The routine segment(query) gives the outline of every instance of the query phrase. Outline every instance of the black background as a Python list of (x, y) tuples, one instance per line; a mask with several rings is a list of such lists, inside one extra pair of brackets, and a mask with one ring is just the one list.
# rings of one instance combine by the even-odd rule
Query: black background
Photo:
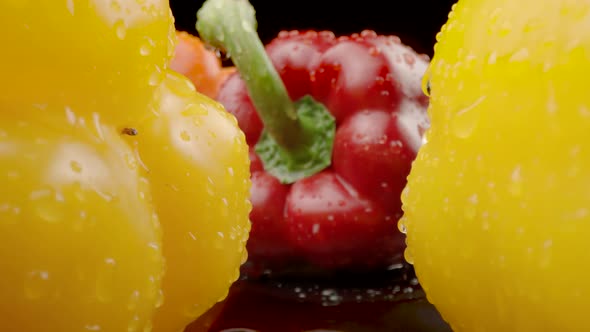
[[(417, 52), (432, 55), (436, 35), (446, 20), (452, 5), (457, 0), (366, 0), (358, 1), (314, 0), (276, 1), (250, 0), (256, 11), (256, 16), (258, 23), (258, 32), (263, 42), (267, 43), (282, 30), (302, 30), (309, 29), (333, 31), (337, 35), (346, 35), (368, 29), (375, 30), (378, 34), (396, 35), (400, 37), (404, 43), (414, 48)], [(202, 4), (203, 0), (169, 0), (176, 20), (176, 29), (196, 34), (195, 29), (196, 13)]]

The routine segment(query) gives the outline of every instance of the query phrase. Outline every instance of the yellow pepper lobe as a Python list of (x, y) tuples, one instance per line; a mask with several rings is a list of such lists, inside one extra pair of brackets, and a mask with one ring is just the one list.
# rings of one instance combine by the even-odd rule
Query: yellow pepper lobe
[(99, 105), (102, 113), (114, 120), (125, 121), (132, 118), (131, 110), (144, 108), (137, 106), (145, 104), (163, 77), (165, 69), (174, 52), (175, 32), (168, 0), (34, 0), (11, 0), (0, 2), (0, 42), (4, 47), (0, 55), (0, 88), (2, 92), (0, 100), (9, 101), (25, 100), (39, 104), (56, 103), (82, 109), (89, 105)]
[(0, 106), (0, 247), (0, 259), (3, 263), (0, 281), (0, 311), (2, 315), (0, 331), (54, 331), (69, 332), (92, 331), (140, 331), (149, 326), (158, 301), (162, 275), (164, 271), (158, 222), (150, 203), (150, 191), (147, 181), (140, 177), (134, 153), (113, 129), (91, 121), (80, 121), (68, 107), (44, 106), (43, 111), (32, 106), (21, 105), (17, 107)]
[(179, 74), (169, 72), (157, 95), (159, 102), (158, 108), (148, 114), (136, 125), (137, 135), (128, 137), (132, 145), (136, 147), (153, 189), (155, 206), (162, 224), (164, 254), (167, 268), (163, 281), (164, 303), (157, 311), (154, 320), (154, 332), (179, 331), (220, 300), (225, 297), (231, 284), (239, 276), (239, 268), (246, 256), (245, 246), (250, 228), (248, 216), (251, 208), (249, 197), (250, 180), (248, 151), (244, 136), (237, 125), (237, 121), (216, 102), (196, 92), (189, 80)]
[(585, 78), (590, 74), (590, 2), (583, 0), (544, 1), (476, 0), (459, 0), (439, 36), (430, 70), (430, 106), (431, 128), (414, 164), (403, 198), (408, 242), (407, 256), (414, 262), (419, 278), (431, 301), (451, 324), (454, 331), (590, 331), (587, 309), (590, 305), (590, 205), (590, 101)]

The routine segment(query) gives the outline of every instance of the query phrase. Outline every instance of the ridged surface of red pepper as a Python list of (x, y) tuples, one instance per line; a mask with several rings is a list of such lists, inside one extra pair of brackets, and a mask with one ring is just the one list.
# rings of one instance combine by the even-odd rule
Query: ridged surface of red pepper
[(332, 32), (298, 31), (284, 32), (266, 46), (266, 51), (293, 101), (307, 94), (325, 105), (336, 120), (337, 127), (330, 168), (291, 184), (284, 184), (265, 171), (253, 148), (261, 135), (263, 124), (248, 94), (245, 83), (238, 73), (231, 75), (221, 88), (217, 99), (237, 118), (251, 148), (252, 191), (251, 196), (253, 207), (251, 214), (252, 228), (248, 249), (251, 260), (259, 259), (284, 261), (289, 258), (301, 260), (323, 268), (381, 267), (401, 262), (405, 239), (396, 226), (401, 213), (400, 194), (405, 184), (411, 165), (422, 142), (422, 133), (429, 126), (426, 113), (428, 99), (421, 90), (421, 81), (428, 65), (428, 57), (416, 53), (394, 36), (380, 36), (372, 31), (336, 38)]

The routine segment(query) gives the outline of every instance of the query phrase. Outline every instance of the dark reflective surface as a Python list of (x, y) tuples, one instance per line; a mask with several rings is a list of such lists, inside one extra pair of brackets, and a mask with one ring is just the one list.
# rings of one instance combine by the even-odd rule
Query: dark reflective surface
[(275, 280), (271, 279), (251, 280), (241, 280), (234, 285), (227, 300), (217, 305), (207, 314), (190, 326), (185, 332), (235, 332), (242, 331), (275, 332), (331, 331), (346, 332), (450, 332), (451, 330), (432, 305), (428, 303), (410, 267), (404, 267), (372, 275), (357, 275), (351, 278), (344, 277), (330, 281), (326, 279), (315, 283), (310, 280)]

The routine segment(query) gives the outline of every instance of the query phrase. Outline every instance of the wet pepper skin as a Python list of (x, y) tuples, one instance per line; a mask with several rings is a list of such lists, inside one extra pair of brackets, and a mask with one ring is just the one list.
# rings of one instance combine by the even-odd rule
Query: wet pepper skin
[(240, 264), (245, 258), (245, 244), (249, 229), (249, 170), (248, 147), (235, 119), (218, 103), (196, 92), (190, 80), (168, 69), (174, 46), (174, 29), (167, 0), (66, 1), (39, 0), (35, 1), (4, 1), (0, 3), (0, 41), (11, 49), (0, 54), (0, 246), (2, 273), (0, 280), (0, 331), (121, 331), (162, 332), (179, 331), (216, 302), (225, 297), (229, 286), (237, 278)]
[[(281, 259), (286, 255), (305, 260), (321, 267), (338, 268), (382, 266), (400, 261), (405, 240), (395, 227), (401, 212), (400, 194), (421, 141), (422, 130), (428, 126), (426, 116), (427, 98), (421, 90), (420, 82), (428, 64), (428, 58), (417, 54), (396, 37), (376, 35), (373, 31), (338, 38), (329, 32), (284, 32), (266, 46), (267, 53), (283, 81), (292, 100), (308, 95), (325, 105), (336, 119), (337, 127), (331, 168), (288, 185), (282, 183), (264, 170), (255, 152), (251, 149), (252, 190), (251, 197), (253, 208), (250, 216), (253, 224), (248, 250), (253, 261), (258, 257), (266, 260)], [(238, 74), (234, 74), (222, 85), (217, 99), (237, 118), (250, 146), (254, 146), (260, 137), (263, 125), (249, 97), (245, 84)]]
[(235, 72), (235, 68), (231, 67), (223, 67), (220, 58), (212, 50), (208, 49), (198, 37), (183, 31), (176, 31), (177, 41), (173, 57), (170, 64), (171, 69), (188, 77), (199, 92), (211, 98), (215, 98), (221, 85), (231, 73)]
[(408, 258), (414, 263), (418, 277), (430, 300), (456, 332), (487, 331), (519, 332), (524, 331), (589, 331), (588, 309), (590, 305), (590, 204), (590, 100), (587, 93), (586, 77), (590, 74), (590, 2), (582, 0), (565, 0), (561, 1), (459, 0), (439, 35), (430, 72), (431, 102), (429, 111), (432, 125), (427, 133), (428, 143), (421, 148), (413, 167), (403, 199), (405, 216), (402, 228), (407, 228)]

